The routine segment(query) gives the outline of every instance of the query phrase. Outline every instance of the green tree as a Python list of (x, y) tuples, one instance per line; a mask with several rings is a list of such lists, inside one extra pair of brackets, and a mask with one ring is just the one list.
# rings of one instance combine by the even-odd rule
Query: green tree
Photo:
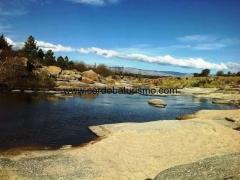
[(227, 74), (228, 76), (232, 76), (234, 74), (229, 71)]
[(12, 46), (9, 44), (3, 34), (2, 36), (1, 34), (0, 39), (0, 62), (2, 62), (6, 60), (6, 57), (11, 56), (12, 52)]
[(68, 68), (72, 68), (74, 66), (74, 62), (73, 61), (69, 61), (68, 64)]
[(42, 61), (43, 60), (45, 55), (43, 50), (41, 49), (39, 49), (38, 52), (38, 59), (39, 57)]
[(54, 52), (52, 50), (48, 50), (45, 55), (45, 56), (44, 60), (45, 64), (49, 66), (49, 65), (53, 65), (56, 64), (55, 55), (54, 57)]
[(216, 76), (224, 76), (224, 72), (222, 71), (218, 71), (216, 74)]
[(66, 63), (67, 65), (69, 63), (69, 59), (68, 56), (65, 56), (64, 60)]
[(69, 60), (68, 56), (65, 56), (64, 61), (65, 59), (66, 67), (66, 68), (73, 69), (75, 64), (74, 63), (74, 62)]
[(201, 75), (198, 73), (193, 73), (194, 78), (195, 77), (199, 77)]
[(38, 59), (38, 50), (37, 43), (34, 38), (33, 36), (29, 36), (22, 49), (23, 56), (27, 57), (30, 61), (32, 61), (36, 59)]
[(210, 72), (210, 70), (208, 69), (203, 69), (200, 75), (204, 77), (205, 77), (209, 76)]
[(59, 66), (64, 69), (65, 67), (66, 69), (66, 65), (67, 65), (64, 58), (61, 56), (60, 55), (57, 59), (57, 62), (58, 66)]

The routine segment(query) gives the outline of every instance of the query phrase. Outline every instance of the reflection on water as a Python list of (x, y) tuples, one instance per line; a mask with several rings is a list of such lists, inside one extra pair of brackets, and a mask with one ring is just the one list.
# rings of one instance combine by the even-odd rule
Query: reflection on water
[(6, 148), (22, 146), (45, 146), (56, 148), (66, 144), (78, 145), (95, 139), (96, 137), (88, 128), (88, 126), (102, 124), (126, 122), (142, 122), (167, 119), (175, 119), (177, 116), (192, 113), (201, 109), (230, 109), (235, 108), (232, 106), (213, 104), (205, 99), (193, 98), (189, 96), (176, 96), (160, 97), (168, 103), (168, 107), (161, 109), (150, 106), (147, 102), (152, 97), (148, 96), (134, 95), (109, 95), (89, 96), (66, 98), (59, 96), (40, 94), (26, 94), (15, 93), (11, 94), (0, 94), (0, 148)]
[(98, 95), (96, 94), (88, 93), (86, 94), (82, 94), (80, 97), (88, 101), (95, 100), (93, 99), (97, 98)]

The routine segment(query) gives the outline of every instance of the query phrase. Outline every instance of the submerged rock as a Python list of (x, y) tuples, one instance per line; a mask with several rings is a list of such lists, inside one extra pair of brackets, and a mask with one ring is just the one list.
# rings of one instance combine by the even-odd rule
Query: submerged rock
[(148, 101), (148, 105), (149, 104), (156, 107), (165, 108), (167, 106), (166, 102), (160, 99), (152, 99)]
[(15, 90), (11, 90), (11, 92), (21, 92), (21, 90), (17, 89), (13, 89)]
[(236, 100), (226, 99), (213, 99), (212, 102), (214, 104), (227, 104), (240, 105), (240, 100)]
[(62, 150), (68, 149), (72, 148), (72, 145), (64, 145), (59, 149)]
[(195, 118), (197, 117), (193, 114), (189, 114), (185, 115), (176, 117), (177, 120), (186, 120)]
[(34, 91), (32, 90), (24, 90), (24, 93), (34, 93)]
[(221, 99), (214, 99), (213, 98), (212, 103), (217, 104), (230, 104), (231, 102), (231, 100)]

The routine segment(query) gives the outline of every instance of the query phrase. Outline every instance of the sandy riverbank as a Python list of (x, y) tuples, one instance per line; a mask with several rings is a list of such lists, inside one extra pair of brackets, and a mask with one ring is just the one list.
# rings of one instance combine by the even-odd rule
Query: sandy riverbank
[[(194, 118), (186, 121), (159, 121), (144, 123), (129, 123), (105, 125), (90, 127), (91, 130), (103, 138), (99, 141), (89, 144), (83, 147), (78, 147), (65, 150), (49, 151), (24, 151), (14, 155), (10, 155), (14, 152), (2, 153), (0, 156), (0, 179), (13, 179), (17, 176), (19, 179), (34, 178), (55, 179), (59, 178), (68, 179), (117, 179), (121, 180), (128, 179), (142, 179), (153, 178), (160, 172), (168, 168), (183, 164), (191, 163), (209, 157), (240, 152), (240, 132), (231, 128), (227, 123), (239, 123), (240, 110), (213, 111), (205, 110), (196, 113)], [(227, 121), (224, 119), (230, 119), (233, 121)]]

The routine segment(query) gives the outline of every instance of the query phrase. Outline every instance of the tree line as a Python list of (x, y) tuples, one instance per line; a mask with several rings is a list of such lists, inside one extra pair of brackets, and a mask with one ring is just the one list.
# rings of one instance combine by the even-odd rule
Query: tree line
[[(215, 75), (216, 76), (240, 76), (240, 72), (234, 73), (230, 72), (230, 71), (226, 73), (223, 72), (225, 71), (219, 70), (221, 71), (217, 71)], [(204, 69), (199, 73), (194, 73), (193, 76), (196, 77), (206, 77), (210, 76), (210, 70), (208, 69)]]
[[(37, 46), (37, 42), (33, 36), (29, 36), (25, 42), (22, 48), (15, 50), (12, 47), (6, 40), (6, 39), (3, 34), (0, 37), (0, 66), (8, 59), (10, 59), (14, 57), (24, 57), (28, 59), (29, 71), (31, 71), (34, 67), (39, 66), (50, 66), (52, 65), (61, 67), (63, 69), (75, 69), (81, 72), (91, 69), (95, 71), (97, 73), (101, 75), (106, 77), (107, 76), (117, 74), (116, 72), (113, 72), (104, 65), (103, 64), (97, 65), (88, 65), (83, 62), (74, 62), (71, 60), (69, 60), (68, 56), (63, 57), (63, 56), (56, 57), (53, 51), (51, 50), (44, 51), (44, 50)], [(199, 73), (194, 73), (193, 76), (196, 77), (207, 77), (211, 74), (209, 69), (204, 69)], [(225, 74), (224, 71), (218, 71), (215, 76), (240, 76), (240, 72), (236, 73), (229, 72)]]
[(47, 66), (52, 66), (52, 65), (61, 67), (63, 69), (75, 69), (81, 72), (87, 70), (92, 69), (97, 73), (103, 76), (107, 76), (112, 74), (112, 71), (102, 64), (96, 65), (87, 65), (83, 62), (74, 62), (71, 60), (69, 60), (68, 56), (63, 57), (63, 56), (56, 57), (53, 51), (51, 50), (44, 51), (44, 50), (37, 46), (37, 42), (33, 36), (29, 36), (21, 49), (15, 50), (12, 47), (6, 40), (6, 39), (3, 34), (0, 37), (0, 63), (2, 62), (3, 63), (7, 58), (11, 58), (17, 56), (21, 57), (25, 57), (28, 59), (29, 63), (33, 65), (34, 66), (40, 65)]

